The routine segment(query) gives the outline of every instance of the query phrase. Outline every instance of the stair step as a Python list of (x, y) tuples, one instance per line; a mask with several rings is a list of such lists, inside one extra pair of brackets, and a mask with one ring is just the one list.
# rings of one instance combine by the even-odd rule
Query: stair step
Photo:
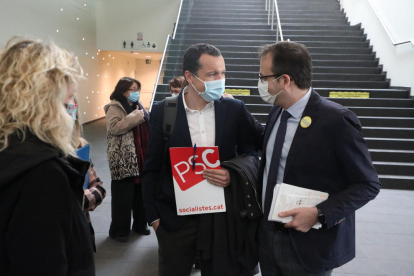
[(365, 137), (366, 143), (367, 141), (368, 148), (378, 149), (397, 150), (414, 150), (414, 139), (391, 138), (383, 138), (369, 137)]
[(390, 175), (379, 175), (379, 179), (381, 184), (381, 188), (384, 189), (392, 189), (409, 190), (413, 190), (414, 188), (414, 178), (412, 177), (406, 177)]
[[(268, 21), (268, 16), (267, 12), (249, 12), (231, 12), (208, 14), (204, 12), (191, 12), (191, 18), (195, 18), (206, 19), (206, 22), (212, 18), (223, 19), (238, 18), (243, 17), (251, 19), (264, 20)], [(321, 20), (321, 15), (313, 13), (307, 14), (283, 13), (285, 14), (280, 14), (280, 20), (284, 22), (285, 20), (300, 19), (310, 19)], [(335, 13), (329, 14), (323, 16), (323, 20), (335, 19), (346, 20), (345, 14), (341, 13)], [(276, 19), (276, 14), (275, 17)]]
[[(203, 18), (191, 17), (188, 23), (199, 22), (211, 23), (212, 22), (221, 24), (241, 22), (242, 23), (251, 22), (253, 23), (258, 22), (267, 23), (267, 19), (263, 18), (223, 18), (209, 17)], [(281, 23), (310, 24), (327, 24), (341, 26), (347, 26), (347, 19), (295, 19), (297, 18), (291, 19), (285, 19)]]
[(359, 118), (361, 122), (362, 126), (379, 127), (391, 127), (410, 128), (414, 128), (414, 118), (406, 117), (376, 117), (360, 116)]
[[(226, 39), (235, 40), (261, 40), (270, 41), (275, 40), (276, 34), (270, 34), (272, 35), (264, 34), (226, 34), (216, 33), (212, 34), (198, 33), (188, 33), (184, 34), (177, 34), (175, 39), (217, 39), (222, 40)], [(338, 41), (357, 42), (365, 42), (366, 40), (365, 34), (364, 36), (320, 36), (292, 35), (288, 35), (284, 34), (284, 38), (293, 41), (299, 41), (297, 40), (306, 41), (333, 41), (340, 42)]]
[[(332, 67), (359, 67), (357, 66), (366, 67), (378, 67), (378, 59), (372, 60), (323, 60), (313, 59), (312, 64), (319, 67), (325, 66)], [(227, 64), (231, 64), (254, 65), (259, 66), (260, 63), (259, 58), (245, 58), (227, 57), (223, 55)], [(182, 56), (170, 56), (166, 59), (168, 63), (172, 63), (179, 64), (182, 60)]]
[(312, 82), (312, 86), (316, 88), (316, 87), (321, 88), (321, 87), (330, 88), (374, 88), (372, 89), (381, 88), (388, 88), (389, 86), (389, 82), (387, 81), (339, 81), (319, 80), (313, 80)]
[[(388, 89), (366, 89), (332, 88), (323, 88), (313, 87), (320, 95), (324, 97), (328, 97), (330, 91), (339, 92), (369, 92), (371, 98), (399, 98), (401, 99), (409, 97), (410, 93), (408, 89), (398, 89), (394, 88)], [(364, 114), (359, 114), (359, 116), (363, 116), (392, 117), (414, 117), (414, 112), (411, 112), (411, 108), (405, 108), (401, 111), (404, 116), (394, 115), (399, 112), (392, 108), (382, 108), (378, 109), (372, 108), (368, 108), (368, 110), (361, 110), (357, 107), (354, 109)], [(251, 91), (251, 95), (259, 96), (257, 85), (253, 86), (234, 86), (226, 85), (226, 89), (247, 89)], [(162, 92), (168, 92), (168, 84), (159, 84), (157, 87), (157, 91)], [(382, 116), (381, 110), (386, 110), (385, 114), (389, 114), (386, 116)], [(226, 65), (227, 70), (230, 65)], [(181, 75), (182, 71), (181, 73), (176, 75)], [(371, 115), (370, 113), (375, 114)]]
[[(414, 117), (414, 108), (397, 108), (375, 107), (346, 107), (353, 112), (358, 116), (368, 116), (373, 117), (371, 116), (386, 117)], [(247, 109), (252, 113), (264, 114), (268, 114), (271, 108), (271, 105), (246, 105)]]
[[(194, 44), (202, 42), (207, 43), (214, 45), (222, 45), (237, 46), (241, 45), (246, 46), (254, 46), (258, 48), (264, 44), (269, 44), (274, 43), (275, 39), (271, 40), (256, 40), (258, 41), (241, 40), (233, 39), (235, 40), (211, 39), (204, 39), (201, 41), (198, 39), (183, 39), (181, 44), (190, 46)], [(294, 41), (296, 42), (304, 44), (308, 47), (321, 47), (344, 48), (368, 48), (369, 46), (368, 42), (339, 42), (333, 41), (335, 42), (329, 41)]]
[[(315, 81), (318, 80), (332, 80), (353, 81), (385, 81), (385, 74), (340, 74), (318, 73), (313, 73), (312, 79)], [(234, 79), (247, 80), (252, 81), (252, 85), (256, 85), (258, 79), (258, 75), (257, 71), (226, 71), (226, 79)], [(172, 78), (175, 76), (182, 74), (181, 70), (176, 72), (168, 69), (165, 73), (165, 78)]]
[[(363, 30), (283, 30), (283, 35), (302, 35), (331, 36), (355, 36), (364, 35)], [(247, 25), (246, 28), (222, 28), (214, 30), (214, 34), (218, 34), (247, 35), (249, 34), (254, 35), (275, 35), (277, 30), (271, 30), (270, 28), (262, 29), (247, 29)], [(189, 34), (190, 33), (197, 34), (201, 34), (206, 32), (207, 28), (197, 28), (188, 26), (185, 28), (179, 28), (177, 31), (177, 35)]]
[(328, 99), (344, 106), (348, 106), (371, 107), (385, 107), (408, 108), (412, 108), (413, 106), (413, 100), (411, 99), (379, 99), (371, 98), (367, 99), (363, 98), (352, 99), (348, 98), (326, 98)]
[[(314, 88), (320, 95), (325, 97), (329, 97), (329, 92), (333, 92), (331, 91), (338, 92), (369, 92), (370, 94), (370, 98), (408, 98), (411, 92), (407, 89), (396, 89), (392, 88), (388, 89), (358, 89), (336, 88), (322, 88), (314, 87)], [(360, 115), (363, 116), (370, 116), (368, 115)], [(397, 116), (390, 116), (393, 117), (399, 117)]]
[[(358, 75), (366, 75), (372, 77), (377, 75), (381, 76), (385, 76), (385, 74), (382, 74), (382, 68), (378, 67), (327, 67), (313, 66), (313, 70), (314, 74), (330, 74), (338, 76), (337, 78), (343, 78), (340, 76), (349, 74), (350, 78), (356, 80)], [(257, 76), (259, 69), (259, 65), (245, 65), (239, 66), (230, 64), (226, 62), (226, 67), (228, 71), (234, 71), (249, 72), (253, 74), (252, 76)], [(169, 71), (169, 75), (181, 75), (182, 73), (181, 65), (176, 63), (177, 64), (172, 64), (168, 63), (169, 70), (177, 67), (177, 70)], [(244, 69), (246, 71), (240, 71)]]
[(387, 150), (369, 149), (369, 151), (371, 155), (373, 161), (378, 162), (376, 161), (387, 162), (403, 162), (414, 163), (414, 151), (402, 150)]
[(409, 139), (413, 137), (414, 137), (414, 128), (406, 128), (384, 127), (363, 127), (363, 133), (365, 137), (372, 137), (393, 138), (404, 138)]
[(373, 162), (374, 166), (377, 171), (378, 174), (383, 175), (408, 176), (414, 177), (414, 163), (393, 162)]
[(369, 116), (388, 117), (414, 117), (414, 108), (389, 108), (383, 107), (379, 108), (375, 107), (349, 107), (347, 108), (354, 112), (357, 116)]

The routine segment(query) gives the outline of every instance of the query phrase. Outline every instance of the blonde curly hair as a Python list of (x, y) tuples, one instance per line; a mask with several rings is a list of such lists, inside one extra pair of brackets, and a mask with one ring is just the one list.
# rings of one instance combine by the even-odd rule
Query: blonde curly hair
[(59, 47), (52, 42), (44, 43), (39, 40), (26, 39), (21, 37), (12, 37), (0, 54), (0, 152), (9, 146), (11, 135), (16, 135), (20, 141), (24, 141), (28, 130), (44, 142), (50, 144), (61, 151), (65, 155), (74, 154), (74, 148), (72, 144), (73, 119), (69, 116), (64, 106), (64, 102), (70, 85), (75, 85), (83, 73), (82, 69), (73, 54)]

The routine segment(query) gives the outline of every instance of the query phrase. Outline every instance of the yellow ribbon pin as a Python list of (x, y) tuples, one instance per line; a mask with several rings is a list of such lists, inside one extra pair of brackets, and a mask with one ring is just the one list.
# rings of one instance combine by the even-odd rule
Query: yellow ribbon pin
[(306, 117), (303, 117), (300, 123), (301, 127), (303, 128), (307, 128), (311, 125), (312, 121), (312, 119), (308, 116), (304, 116)]

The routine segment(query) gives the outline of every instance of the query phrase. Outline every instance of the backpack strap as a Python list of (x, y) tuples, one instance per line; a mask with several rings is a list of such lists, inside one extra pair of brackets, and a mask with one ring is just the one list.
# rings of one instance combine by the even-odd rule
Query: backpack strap
[(177, 111), (178, 97), (166, 97), (165, 100), (164, 112), (163, 127), (164, 141), (168, 141), (170, 138), (173, 132), (175, 124), (177, 113)]

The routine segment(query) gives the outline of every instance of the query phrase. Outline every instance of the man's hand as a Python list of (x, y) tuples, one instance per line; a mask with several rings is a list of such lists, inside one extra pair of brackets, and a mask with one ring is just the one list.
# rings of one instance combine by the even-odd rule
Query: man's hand
[(286, 229), (287, 228), (292, 228), (298, 231), (306, 233), (307, 232), (318, 222), (318, 211), (316, 207), (305, 207), (301, 208), (298, 208), (283, 212), (279, 213), (280, 218), (281, 217), (288, 217), (292, 216), (294, 218), (289, 223), (285, 224)]
[(229, 173), (227, 169), (207, 169), (203, 171), (203, 177), (211, 184), (222, 187), (226, 187), (229, 186), (230, 182), (230, 177)]
[(157, 231), (160, 221), (161, 220), (156, 220), (158, 221), (153, 222), (151, 226), (153, 227), (154, 231)]

